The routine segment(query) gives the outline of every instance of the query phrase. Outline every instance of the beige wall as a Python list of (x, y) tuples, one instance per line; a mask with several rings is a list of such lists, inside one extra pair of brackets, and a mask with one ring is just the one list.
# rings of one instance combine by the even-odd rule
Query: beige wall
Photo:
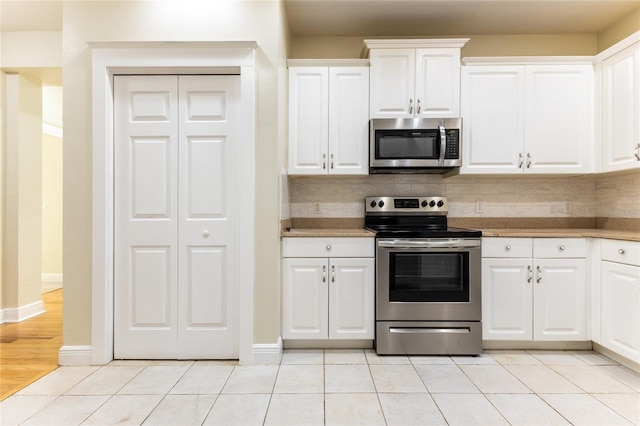
[(4, 293), (3, 302), (5, 308), (18, 308), (41, 300), (41, 198), (42, 102), (41, 88), (40, 83), (16, 74), (6, 76), (7, 85), (6, 90), (6, 155), (5, 244)]
[(43, 130), (42, 167), (42, 274), (55, 275), (47, 279), (62, 278), (62, 216), (63, 212), (62, 199), (62, 178), (63, 174), (62, 161), (62, 140), (61, 136), (62, 130), (62, 86), (46, 86), (42, 88), (43, 100), (43, 121), (49, 132)]
[(2, 49), (0, 49), (0, 62), (3, 70), (21, 74), (50, 85), (62, 85), (62, 31), (33, 31), (31, 32), (2, 32)]
[(62, 275), (62, 222), (63, 218), (62, 193), (62, 138), (44, 134), (42, 144), (42, 268), (42, 274), (53, 275)]
[[(597, 36), (593, 34), (573, 34), (569, 35), (485, 35), (460, 36), (471, 40), (462, 48), (461, 57), (482, 56), (530, 56), (579, 55), (593, 55), (597, 53)], [(291, 44), (290, 58), (300, 59), (309, 58), (360, 58), (364, 41), (367, 37), (293, 37)]]
[[(5, 167), (6, 133), (5, 119), (6, 109), (5, 105), (6, 99), (5, 95), (6, 89), (6, 76), (4, 72), (0, 71), (0, 309), (4, 308), (5, 269), (4, 250), (5, 240), (4, 236), (5, 222)], [(0, 33), (0, 51), (2, 46), (2, 37)], [(0, 61), (0, 70), (1, 68), (1, 59)]]
[(63, 18), (64, 56), (64, 143), (63, 154), (65, 169), (63, 181), (64, 195), (64, 258), (63, 262), (65, 285), (64, 324), (64, 345), (91, 345), (91, 227), (92, 219), (91, 72), (90, 41), (163, 41), (254, 40), (258, 42), (257, 59), (257, 75), (256, 210), (255, 268), (256, 342), (275, 342), (279, 334), (279, 275), (276, 266), (279, 262), (279, 224), (277, 199), (279, 194), (278, 167), (281, 162), (279, 144), (285, 140), (278, 132), (283, 128), (277, 107), (280, 94), (279, 79), (285, 56), (282, 30), (282, 4), (273, 1), (211, 2), (193, 2), (198, 7), (189, 7), (188, 1), (174, 2), (124, 2), (97, 1), (93, 2), (65, 2)]
[(598, 35), (597, 51), (600, 52), (613, 45), (617, 42), (634, 33), (635, 32), (640, 30), (640, 7), (639, 7), (622, 19), (601, 32)]

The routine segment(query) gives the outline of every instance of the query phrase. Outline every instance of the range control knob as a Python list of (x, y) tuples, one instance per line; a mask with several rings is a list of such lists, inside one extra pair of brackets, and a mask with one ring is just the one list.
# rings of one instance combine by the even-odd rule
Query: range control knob
[(439, 200), (437, 204), (438, 206), (439, 207), (443, 207), (444, 203), (441, 199), (440, 202)]
[(372, 208), (376, 206), (376, 204), (377, 204), (375, 200), (373, 201), (371, 201), (370, 205)]
[(435, 204), (435, 200), (434, 202), (433, 200), (429, 202), (429, 205), (432, 209), (434, 207), (436, 203)]
[(421, 204), (422, 207), (426, 207), (428, 206), (428, 202), (425, 200), (423, 200)]
[(382, 200), (378, 202), (378, 205), (381, 209), (383, 207), (385, 203), (384, 204), (384, 200), (383, 202)]

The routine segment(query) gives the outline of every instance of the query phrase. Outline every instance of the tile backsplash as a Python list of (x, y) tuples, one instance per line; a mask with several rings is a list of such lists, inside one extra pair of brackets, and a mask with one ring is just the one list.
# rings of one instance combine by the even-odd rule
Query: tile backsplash
[(606, 218), (640, 218), (640, 172), (601, 176), (596, 179), (596, 216)]
[(364, 197), (370, 195), (432, 195), (449, 197), (449, 217), (595, 217), (603, 207), (596, 203), (596, 196), (606, 197), (611, 214), (636, 215), (627, 217), (640, 217), (640, 213), (633, 208), (639, 199), (637, 174), (622, 178), (628, 195), (618, 192), (618, 177), (597, 178), (592, 176), (578, 177), (523, 178), (510, 176), (499, 177), (463, 176), (444, 178), (440, 175), (375, 175), (356, 177), (288, 177), (283, 179), (283, 205), (289, 203), (283, 211), (283, 218), (347, 218), (364, 216)]

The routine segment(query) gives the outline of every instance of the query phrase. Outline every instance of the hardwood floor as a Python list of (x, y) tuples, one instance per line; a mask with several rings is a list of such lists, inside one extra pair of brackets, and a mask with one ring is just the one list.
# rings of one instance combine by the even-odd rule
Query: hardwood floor
[(63, 290), (60, 289), (43, 294), (43, 299), (46, 313), (22, 322), (5, 324), (0, 325), (0, 401), (57, 368), (59, 350), (62, 345)]

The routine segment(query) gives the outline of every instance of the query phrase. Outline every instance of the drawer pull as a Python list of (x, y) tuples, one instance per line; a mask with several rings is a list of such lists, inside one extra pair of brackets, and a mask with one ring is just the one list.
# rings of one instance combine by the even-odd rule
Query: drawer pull
[(564, 245), (560, 245), (559, 248), (560, 251), (564, 251), (566, 247)]
[(326, 248), (327, 251), (330, 251), (332, 247), (330, 246), (332, 245), (327, 245)]
[(624, 255), (625, 254), (625, 250), (623, 249), (619, 249), (618, 252), (620, 255)]
[(505, 247), (506, 251), (510, 251), (512, 247), (509, 245), (508, 245)]

